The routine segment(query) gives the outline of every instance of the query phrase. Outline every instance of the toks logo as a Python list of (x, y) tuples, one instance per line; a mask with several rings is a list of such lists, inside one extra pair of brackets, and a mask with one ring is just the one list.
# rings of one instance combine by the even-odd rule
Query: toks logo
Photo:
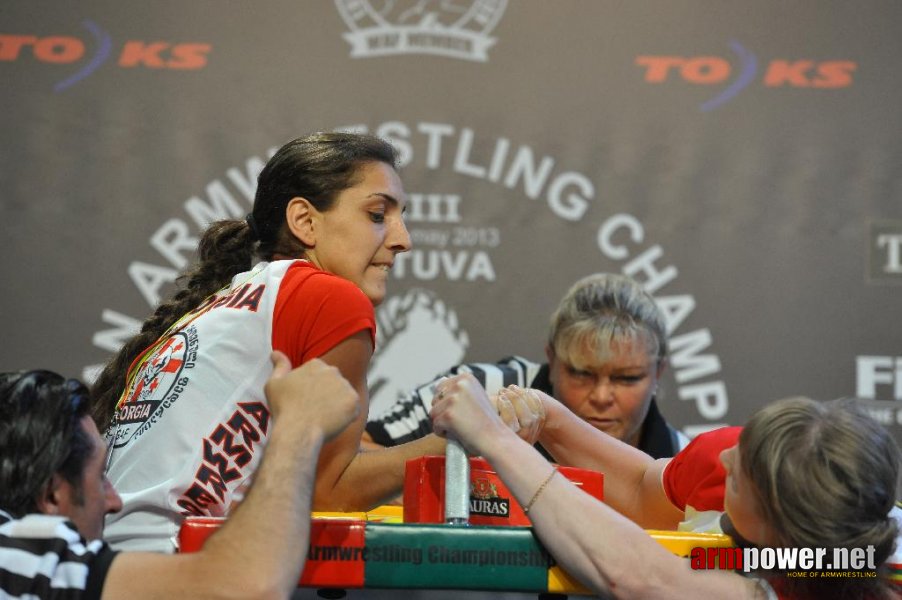
[[(715, 85), (727, 82), (732, 78), (732, 82), (716, 96), (701, 104), (699, 108), (703, 112), (715, 109), (731, 100), (758, 78), (759, 72), (758, 58), (736, 41), (731, 41), (730, 46), (737, 58), (737, 74), (733, 76), (734, 67), (726, 58), (710, 55), (690, 57), (645, 55), (636, 57), (636, 64), (645, 69), (644, 80), (649, 83), (663, 83), (671, 79), (672, 75), (688, 83), (699, 85)], [(858, 66), (855, 62), (846, 60), (816, 61), (805, 59), (792, 60), (784, 59), (772, 59), (762, 70), (761, 83), (766, 87), (776, 88), (782, 87), (831, 89), (847, 87), (852, 84), (852, 75)]]
[[(77, 37), (56, 35), (41, 37), (33, 35), (0, 34), (0, 61), (9, 62), (31, 58), (43, 63), (68, 64), (86, 61), (79, 70), (54, 85), (54, 92), (61, 92), (89, 76), (114, 55), (114, 46), (111, 36), (92, 21), (86, 20), (81, 23), (92, 36), (95, 49), (93, 55), (89, 57), (85, 42)], [(163, 41), (152, 41), (128, 40), (116, 51), (119, 56), (115, 59), (119, 67), (182, 70), (196, 70), (206, 66), (208, 54), (212, 47), (206, 43), (174, 43)]]

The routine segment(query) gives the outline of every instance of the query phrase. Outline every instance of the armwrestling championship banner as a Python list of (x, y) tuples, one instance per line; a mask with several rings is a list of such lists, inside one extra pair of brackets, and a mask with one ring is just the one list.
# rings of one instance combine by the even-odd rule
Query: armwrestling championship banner
[(44, 367), (89, 380), (173, 286), (208, 222), (249, 213), (258, 172), (276, 147), (307, 132), (340, 129), (372, 132), (391, 141), (400, 151), (413, 249), (396, 260), (386, 301), (377, 309), (379, 339), (370, 374), (372, 413), (456, 363), (496, 360), (514, 353), (541, 362), (551, 312), (573, 281), (595, 272), (617, 272), (635, 277), (656, 297), (668, 316), (673, 353), (658, 402), (667, 419), (690, 435), (725, 424), (741, 424), (754, 410), (780, 397), (804, 395), (823, 400), (845, 396), (864, 397), (883, 424), (902, 432), (902, 79), (898, 66), (902, 6), (897, 2), (639, 2), (511, 0), (275, 0), (229, 3), (213, 0), (35, 2), (5, 2), (0, 11), (0, 121), (4, 155), (0, 168), (0, 219), (6, 251), (2, 253), (3, 370)]

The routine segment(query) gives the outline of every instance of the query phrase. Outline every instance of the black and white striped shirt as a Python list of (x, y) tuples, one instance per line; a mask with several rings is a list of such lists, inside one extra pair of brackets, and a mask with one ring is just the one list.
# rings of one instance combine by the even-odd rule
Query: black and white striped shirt
[(392, 446), (416, 440), (432, 432), (431, 422), (428, 414), (431, 409), (437, 383), (443, 378), (463, 373), (473, 373), (489, 394), (494, 394), (509, 385), (517, 385), (521, 387), (532, 387), (542, 365), (527, 360), (517, 356), (512, 356), (495, 363), (472, 363), (457, 365), (432, 381), (413, 390), (383, 412), (373, 417), (366, 425), (366, 430), (376, 443), (385, 446)]
[(72, 523), (63, 517), (39, 514), (31, 514), (16, 520), (0, 509), (0, 599), (11, 599), (33, 600), (57, 598), (74, 599), (90, 599), (99, 598), (111, 563), (116, 554), (107, 544), (100, 540), (86, 542), (79, 534)]
[[(491, 396), (511, 384), (526, 388), (534, 388), (553, 396), (547, 365), (535, 363), (519, 356), (511, 356), (494, 363), (469, 363), (456, 366), (434, 380), (411, 391), (383, 412), (372, 417), (366, 425), (366, 431), (376, 443), (385, 446), (392, 446), (416, 440), (432, 432), (431, 423), (428, 413), (431, 409), (437, 383), (443, 378), (467, 372), (472, 373)], [(653, 399), (642, 428), (638, 448), (655, 458), (672, 457), (690, 441), (686, 436), (672, 427), (665, 421)]]

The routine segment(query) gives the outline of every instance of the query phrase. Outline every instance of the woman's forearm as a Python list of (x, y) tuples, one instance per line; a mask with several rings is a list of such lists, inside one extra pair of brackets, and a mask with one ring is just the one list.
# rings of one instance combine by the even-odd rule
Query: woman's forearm
[(538, 440), (559, 464), (601, 471), (605, 475), (604, 486), (605, 503), (644, 528), (673, 529), (679, 523), (682, 513), (667, 500), (660, 481), (662, 472), (667, 460), (657, 461), (643, 452), (597, 429), (581, 419), (555, 399), (542, 394), (548, 418)]
[(661, 598), (753, 596), (757, 587), (737, 575), (718, 573), (702, 576), (689, 570), (687, 563), (664, 549), (637, 525), (579, 489), (558, 473), (552, 476), (536, 498), (532, 499), (552, 470), (552, 466), (531, 447), (514, 435), (500, 434), (484, 446), (483, 453), (521, 504), (532, 503), (528, 514), (540, 539), (563, 568), (598, 593), (607, 591), (619, 598)]
[(394, 499), (403, 491), (406, 460), (426, 455), (444, 455), (446, 441), (431, 434), (415, 441), (388, 448), (357, 452), (340, 475), (328, 489), (318, 489), (315, 510), (364, 511)]

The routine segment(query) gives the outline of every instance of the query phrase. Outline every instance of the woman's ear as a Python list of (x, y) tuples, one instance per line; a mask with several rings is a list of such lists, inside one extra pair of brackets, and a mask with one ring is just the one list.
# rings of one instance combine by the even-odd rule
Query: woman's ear
[(657, 364), (656, 375), (656, 380), (659, 380), (664, 372), (666, 371), (669, 366), (669, 361), (666, 357), (658, 360)]
[(302, 197), (295, 197), (290, 200), (286, 207), (286, 221), (291, 232), (306, 248), (313, 248), (316, 244), (316, 235), (317, 231), (316, 222), (319, 212), (308, 200)]

